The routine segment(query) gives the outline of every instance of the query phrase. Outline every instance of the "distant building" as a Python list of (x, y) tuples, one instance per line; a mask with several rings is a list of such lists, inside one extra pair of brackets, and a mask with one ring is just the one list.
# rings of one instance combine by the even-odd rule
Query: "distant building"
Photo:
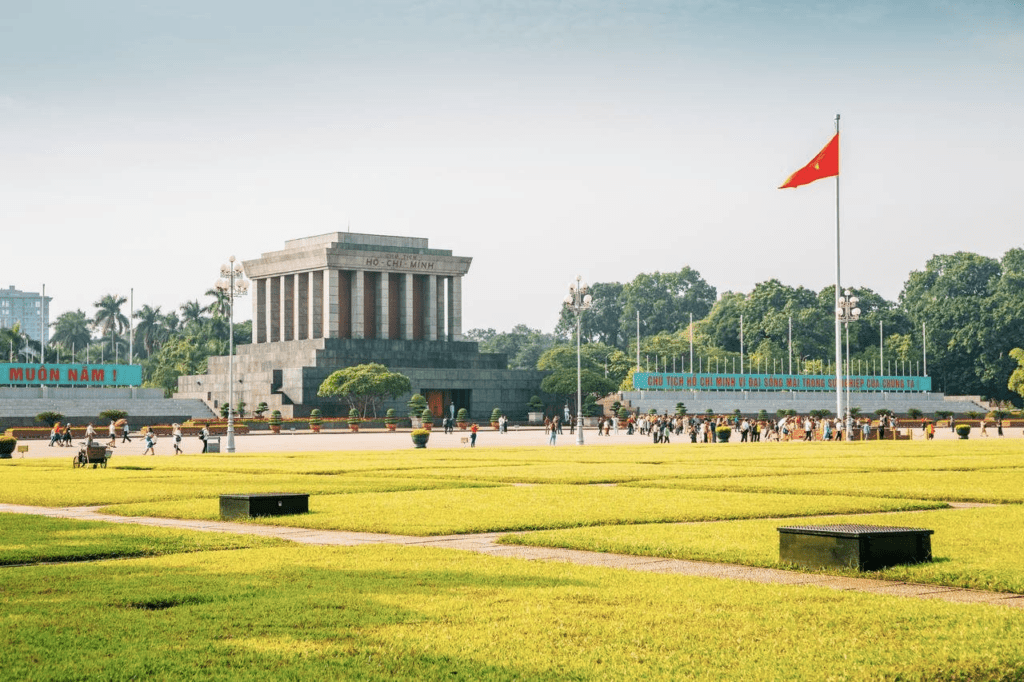
[(22, 292), (12, 285), (5, 289), (0, 289), (0, 328), (6, 329), (11, 328), (20, 323), (20, 329), (31, 339), (44, 344), (48, 343), (49, 335), (49, 319), (48, 315), (49, 303), (53, 297), (43, 297), (39, 292)]

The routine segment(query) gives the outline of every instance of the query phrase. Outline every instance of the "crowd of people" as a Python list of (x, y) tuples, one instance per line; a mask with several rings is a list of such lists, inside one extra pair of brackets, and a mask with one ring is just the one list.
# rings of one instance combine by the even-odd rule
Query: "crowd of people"
[[(890, 414), (880, 415), (874, 424), (870, 418), (860, 417), (851, 419), (852, 433), (847, 433), (847, 421), (837, 418), (806, 416), (783, 416), (776, 419), (756, 419), (740, 416), (700, 416), (670, 415), (638, 414), (622, 419), (616, 416), (599, 418), (595, 431), (597, 436), (618, 435), (622, 429), (628, 435), (637, 434), (651, 438), (654, 443), (670, 443), (673, 437), (694, 443), (718, 442), (717, 435), (722, 428), (728, 429), (730, 436), (737, 434), (740, 442), (826, 441), (885, 439), (894, 439), (900, 424), (899, 418)], [(554, 444), (555, 436), (562, 432), (560, 418), (545, 418), (545, 434), (549, 436), (549, 443)], [(926, 439), (934, 438), (936, 422), (925, 421), (920, 425)], [(980, 436), (987, 436), (986, 420), (982, 418)], [(998, 435), (1003, 436), (1001, 420), (996, 420)], [(567, 416), (566, 420), (572, 429), (574, 420)]]

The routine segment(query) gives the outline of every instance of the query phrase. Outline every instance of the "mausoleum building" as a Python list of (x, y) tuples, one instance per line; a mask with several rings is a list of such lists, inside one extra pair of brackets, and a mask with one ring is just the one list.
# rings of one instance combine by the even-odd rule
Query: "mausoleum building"
[[(336, 369), (371, 362), (380, 363), (411, 378), (414, 392), (422, 393), (437, 417), (452, 404), (469, 409), (472, 419), (485, 420), (496, 406), (511, 418), (524, 418), (529, 397), (538, 393), (543, 371), (508, 370), (505, 354), (481, 354), (476, 343), (462, 340), (462, 283), (473, 259), (430, 247), (426, 238), (373, 235), (344, 232), (287, 241), (283, 250), (263, 254), (259, 259), (243, 262), (246, 275), (251, 281), (253, 343), (236, 347), (234, 402), (245, 401), (249, 413), (262, 401), (286, 417), (305, 417), (316, 407), (326, 416), (348, 414), (337, 399), (326, 400), (316, 396), (320, 383)], [(207, 375), (179, 377), (178, 397), (199, 397), (216, 410), (228, 397), (228, 357), (210, 357)], [(404, 416), (407, 395), (388, 405)]]

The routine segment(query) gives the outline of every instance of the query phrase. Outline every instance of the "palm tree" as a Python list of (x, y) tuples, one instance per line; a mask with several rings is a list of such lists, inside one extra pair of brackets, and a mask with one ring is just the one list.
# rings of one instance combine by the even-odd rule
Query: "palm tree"
[(127, 302), (127, 298), (108, 294), (93, 304), (97, 309), (93, 323), (100, 332), (101, 341), (105, 344), (109, 338), (110, 342), (111, 359), (114, 357), (114, 345), (116, 341), (116, 335), (123, 332), (129, 325), (129, 320), (121, 311), (121, 307)]
[(51, 345), (59, 346), (69, 355), (87, 347), (92, 339), (90, 328), (92, 321), (80, 310), (64, 312), (53, 322), (54, 332), (50, 340)]
[(160, 339), (161, 343), (167, 340), (170, 336), (179, 332), (181, 327), (181, 324), (179, 319), (177, 313), (172, 311), (164, 315), (162, 324), (163, 332), (163, 338)]
[(148, 305), (144, 305), (133, 315), (138, 321), (135, 331), (137, 337), (146, 351), (146, 357), (149, 358), (153, 350), (161, 343), (164, 332), (163, 324), (165, 319), (160, 310), (160, 305), (154, 308)]
[(207, 306), (203, 311), (210, 313), (214, 319), (223, 319), (228, 317), (230, 308), (230, 301), (228, 293), (216, 288), (211, 288), (206, 291), (204, 295), (212, 297), (215, 300)]
[(204, 325), (204, 309), (197, 299), (192, 301), (187, 301), (179, 307), (181, 314), (181, 325), (182, 329), (190, 327), (202, 328)]

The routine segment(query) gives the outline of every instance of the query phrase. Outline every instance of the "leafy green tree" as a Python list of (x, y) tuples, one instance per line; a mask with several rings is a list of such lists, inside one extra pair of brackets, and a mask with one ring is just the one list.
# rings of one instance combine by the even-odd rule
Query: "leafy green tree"
[(172, 338), (162, 345), (152, 358), (143, 364), (144, 386), (163, 388), (168, 396), (177, 390), (178, 376), (206, 374), (207, 369), (207, 359), (212, 355), (225, 355), (227, 351), (227, 343), (199, 335), (185, 333)]
[(674, 273), (642, 273), (623, 286), (619, 300), (621, 309), (620, 328), (624, 338), (636, 338), (636, 316), (639, 311), (641, 336), (651, 336), (663, 331), (675, 331), (688, 325), (690, 312), (697, 321), (708, 315), (716, 301), (717, 291), (701, 277), (699, 272), (687, 266)]
[[(627, 340), (636, 336), (634, 324), (632, 333), (623, 333), (623, 320), (622, 297), (623, 285), (617, 282), (607, 283), (598, 282), (592, 285), (588, 292), (592, 298), (591, 308), (582, 315), (580, 322), (581, 338), (589, 342), (600, 342), (619, 349), (625, 349)], [(560, 317), (555, 329), (555, 337), (566, 340), (574, 340), (576, 332), (576, 314), (563, 304), (560, 310)]]
[(502, 353), (506, 355), (508, 369), (534, 369), (540, 356), (557, 342), (554, 335), (544, 333), (537, 329), (532, 329), (520, 323), (508, 332), (499, 333), (492, 329), (483, 330), (479, 329), (470, 330), (467, 337), (478, 342), (481, 352), (490, 353)]
[(391, 372), (383, 365), (376, 363), (369, 363), (337, 370), (327, 377), (318, 389), (318, 397), (336, 397), (348, 404), (365, 418), (369, 417), (371, 409), (375, 418), (384, 398), (397, 398), (411, 391), (411, 383), (408, 377), (399, 373)]
[(1009, 378), (1008, 385), (1009, 390), (1023, 397), (1024, 397), (1024, 349), (1018, 348), (1014, 348), (1009, 352), (1010, 357), (1018, 363), (1017, 369), (1016, 367)]

